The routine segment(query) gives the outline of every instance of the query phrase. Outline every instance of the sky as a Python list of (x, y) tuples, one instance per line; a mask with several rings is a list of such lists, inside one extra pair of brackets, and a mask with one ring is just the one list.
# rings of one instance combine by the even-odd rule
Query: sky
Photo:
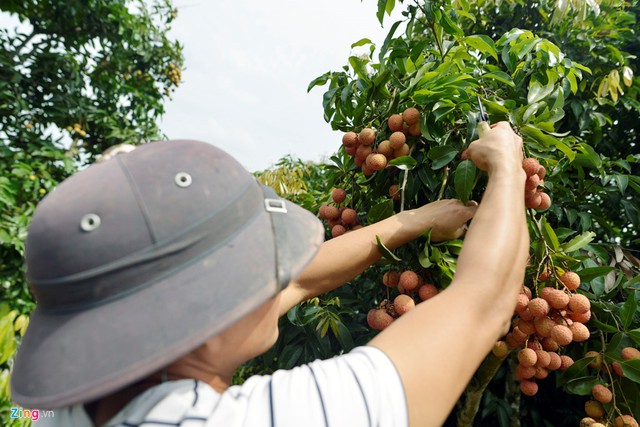
[(316, 77), (330, 70), (338, 70), (348, 62), (351, 44), (363, 38), (369, 38), (380, 47), (391, 24), (401, 17), (399, 7), (390, 18), (385, 15), (385, 28), (381, 27), (376, 17), (377, 0), (324, 0), (309, 1), (291, 0), (243, 0), (227, 1), (195, 0), (173, 0), (179, 12), (169, 36), (184, 44), (185, 68), (182, 75), (183, 81), (166, 106), (166, 113), (161, 123), (161, 129), (171, 139), (197, 139), (211, 143), (230, 153), (250, 171), (262, 170), (269, 167), (288, 154), (304, 160), (319, 161), (328, 157), (340, 146), (342, 133), (334, 132), (323, 118), (322, 97), (326, 87), (317, 87), (307, 94), (307, 85)]

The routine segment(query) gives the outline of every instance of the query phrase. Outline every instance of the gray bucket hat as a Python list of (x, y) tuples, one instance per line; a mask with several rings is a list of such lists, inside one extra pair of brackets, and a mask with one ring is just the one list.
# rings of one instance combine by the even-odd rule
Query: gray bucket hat
[(136, 381), (165, 366), (195, 348), (271, 298), (301, 272), (316, 253), (324, 238), (323, 226), (313, 214), (276, 196), (272, 189), (261, 185), (231, 156), (209, 144), (196, 141), (167, 141), (146, 144), (106, 162), (92, 165), (62, 183), (40, 202), (30, 223), (26, 245), (27, 278), (37, 303), (15, 361), (11, 381), (12, 400), (28, 408), (56, 408), (94, 400)]

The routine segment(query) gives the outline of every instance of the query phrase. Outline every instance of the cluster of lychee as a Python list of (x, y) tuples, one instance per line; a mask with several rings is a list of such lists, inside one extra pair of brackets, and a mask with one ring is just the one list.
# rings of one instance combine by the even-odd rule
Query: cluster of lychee
[[(590, 302), (586, 296), (573, 292), (580, 286), (580, 276), (574, 272), (568, 271), (558, 277), (563, 289), (547, 286), (541, 289), (538, 297), (533, 298), (531, 290), (524, 285), (522, 291), (518, 296), (512, 328), (503, 341), (498, 341), (494, 347), (493, 352), (497, 357), (503, 358), (507, 356), (511, 349), (521, 348), (517, 355), (519, 363), (515, 372), (516, 378), (520, 380), (520, 389), (523, 394), (533, 397), (539, 389), (535, 379), (545, 379), (552, 370), (565, 370), (574, 363), (571, 357), (557, 353), (561, 348), (573, 342), (584, 342), (591, 336), (585, 324), (591, 317)], [(538, 279), (542, 281), (548, 280), (550, 275), (546, 270)]]
[(424, 278), (416, 272), (411, 270), (406, 270), (401, 273), (399, 271), (391, 270), (384, 273), (382, 277), (382, 284), (388, 288), (397, 288), (399, 294), (394, 298), (392, 302), (385, 300), (376, 308), (370, 310), (367, 315), (367, 320), (368, 324), (372, 329), (379, 330), (383, 330), (388, 326), (396, 319), (409, 311), (416, 306), (416, 300), (419, 303), (427, 300), (438, 294), (438, 290), (434, 284), (426, 282)]
[(551, 200), (548, 194), (544, 193), (539, 187), (543, 184), (544, 177), (546, 176), (546, 169), (534, 158), (525, 158), (522, 165), (527, 177), (525, 184), (525, 205), (527, 208), (539, 210), (547, 210), (551, 205)]
[[(580, 421), (580, 426), (588, 426), (597, 427), (610, 425), (605, 418), (606, 412), (604, 405), (608, 404), (612, 402), (613, 398), (613, 394), (606, 381), (611, 378), (611, 371), (613, 371), (621, 377), (625, 376), (619, 362), (613, 362), (611, 366), (607, 365), (601, 353), (593, 351), (585, 352), (585, 358), (592, 358), (589, 366), (599, 371), (607, 372), (609, 375), (605, 377), (605, 384), (597, 384), (592, 389), (592, 394), (593, 398), (585, 403), (585, 413), (588, 415)], [(637, 422), (631, 415), (620, 415), (614, 420), (615, 426), (634, 427), (639, 427)], [(640, 359), (640, 351), (632, 347), (626, 347), (621, 350), (621, 357), (625, 360)]]
[(319, 214), (322, 219), (326, 220), (331, 231), (332, 237), (337, 237), (344, 234), (349, 231), (362, 228), (362, 226), (359, 222), (357, 212), (353, 209), (346, 206), (339, 206), (345, 202), (347, 195), (346, 191), (341, 188), (337, 188), (332, 191), (331, 197), (334, 204), (326, 204), (321, 206), (319, 210)]
[(363, 129), (358, 133), (351, 131), (344, 134), (342, 138), (342, 143), (347, 154), (354, 157), (354, 162), (362, 171), (366, 175), (370, 175), (377, 171), (384, 169), (387, 165), (388, 161), (395, 158), (409, 155), (411, 149), (407, 143), (407, 137), (416, 137), (421, 135), (420, 122), (420, 113), (415, 107), (409, 107), (401, 114), (393, 114), (388, 120), (388, 126), (390, 134), (389, 138), (376, 143), (377, 137), (376, 131), (368, 127)]

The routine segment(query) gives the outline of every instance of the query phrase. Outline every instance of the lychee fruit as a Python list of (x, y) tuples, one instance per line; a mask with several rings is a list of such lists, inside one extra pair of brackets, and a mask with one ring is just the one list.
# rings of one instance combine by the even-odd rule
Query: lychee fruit
[(337, 188), (332, 191), (332, 198), (334, 202), (334, 203), (338, 204), (342, 203), (346, 199), (346, 195), (347, 195), (345, 190), (340, 188)]
[(520, 364), (517, 365), (517, 366), (514, 374), (517, 379), (522, 380), (533, 378), (536, 372), (535, 368), (533, 367), (526, 367)]
[(562, 355), (561, 358), (561, 363), (560, 370), (563, 371), (569, 368), (569, 367), (573, 365), (574, 361), (572, 358), (566, 355)]
[(612, 368), (615, 373), (619, 376), (621, 377), (625, 377), (622, 367), (619, 362), (613, 362), (612, 364)]
[(521, 318), (524, 320), (531, 321), (529, 320), (534, 320), (535, 318), (531, 313), (528, 308), (528, 304), (527, 307), (524, 311), (523, 311), (519, 313), (520, 318)]
[(599, 418), (603, 417), (605, 413), (604, 408), (603, 408), (601, 403), (595, 400), (590, 400), (585, 403), (585, 411), (587, 415), (593, 418)]
[[(542, 343), (543, 349), (549, 352), (556, 351), (560, 348), (559, 347), (558, 343), (554, 341), (551, 337), (545, 337), (542, 339)], [(550, 334), (550, 330), (549, 328), (549, 332)]]
[(532, 191), (536, 190), (540, 182), (540, 179), (537, 174), (535, 174), (528, 177), (525, 183), (525, 190), (528, 191)]
[(403, 120), (403, 118), (401, 114), (394, 114), (388, 118), (388, 126), (390, 131), (393, 132), (402, 131), (403, 125), (404, 125)]
[(331, 233), (334, 238), (342, 235), (346, 233), (346, 228), (343, 226), (339, 224), (338, 224), (331, 228)]
[(396, 132), (392, 133), (389, 139), (391, 148), (395, 151), (396, 150), (400, 149), (406, 142), (406, 136), (401, 132)]
[(342, 213), (341, 217), (343, 224), (348, 225), (355, 224), (357, 221), (357, 213), (354, 209), (348, 208), (342, 212)]
[(555, 352), (548, 352), (548, 353), (550, 357), (550, 361), (547, 367), (547, 369), (551, 370), (555, 370), (559, 369), (562, 363), (562, 360), (560, 355), (559, 355)]
[(525, 333), (517, 326), (513, 328), (511, 332), (515, 339), (522, 343), (526, 342), (527, 338), (528, 338), (528, 334)]
[(373, 329), (381, 331), (391, 324), (393, 322), (393, 318), (383, 309), (373, 309), (368, 312), (367, 318), (369, 326)]
[(599, 352), (593, 351), (589, 351), (583, 356), (586, 358), (593, 358), (593, 361), (589, 363), (589, 366), (596, 369), (600, 369), (600, 368), (602, 364), (602, 356)]
[(418, 290), (418, 294), (421, 300), (425, 301), (437, 295), (438, 293), (438, 289), (432, 284), (425, 284), (421, 286), (420, 286)]
[(566, 345), (572, 342), (573, 338), (573, 335), (569, 327), (562, 325), (556, 325), (551, 329), (551, 333), (550, 335), (553, 340), (562, 346)]
[(542, 316), (544, 317), (535, 318), (534, 323), (535, 327), (538, 334), (543, 337), (550, 337), (552, 328), (556, 326), (556, 323), (552, 319), (547, 316)]
[(469, 153), (468, 149), (464, 149), (461, 153), (461, 160), (468, 160), (469, 158)]
[(366, 145), (361, 145), (357, 148), (356, 152), (356, 156), (364, 161), (369, 155), (372, 151), (371, 147)]
[(394, 300), (394, 307), (397, 314), (401, 316), (415, 307), (415, 302), (410, 296), (406, 295), (398, 295)]
[(517, 358), (520, 364), (526, 367), (531, 367), (535, 365), (537, 361), (537, 356), (534, 350), (528, 348), (524, 348), (518, 352)]
[(551, 271), (548, 266), (539, 274), (538, 279), (540, 281), (547, 281), (551, 273)]
[(538, 350), (535, 352), (537, 357), (536, 366), (538, 367), (545, 368), (549, 366), (551, 359), (551, 357), (548, 352), (547, 352), (543, 350)]
[(531, 335), (536, 333), (536, 330), (533, 321), (527, 321), (523, 319), (520, 318), (517, 323), (517, 327), (525, 334), (527, 335)]
[(537, 318), (545, 316), (549, 313), (550, 307), (546, 300), (539, 298), (534, 298), (529, 302), (528, 307), (530, 312)]
[(559, 310), (565, 309), (570, 299), (569, 295), (564, 292), (563, 291), (548, 287), (546, 287), (541, 290), (541, 297), (548, 302), (549, 306), (552, 308)]
[(618, 416), (615, 420), (615, 427), (639, 427), (639, 425), (635, 418), (630, 415), (621, 415), (623, 416)]
[(538, 341), (534, 341), (530, 340), (527, 344), (527, 348), (529, 348), (535, 351), (543, 350), (541, 345)]
[(396, 158), (399, 157), (408, 156), (410, 151), (410, 149), (409, 145), (405, 143), (399, 148), (394, 150), (394, 155)]
[(525, 195), (525, 206), (530, 209), (536, 209), (539, 207), (542, 200), (540, 193), (536, 192), (526, 192)]
[(577, 289), (580, 285), (580, 276), (576, 273), (571, 271), (567, 271), (558, 278), (569, 290), (573, 291)]
[(544, 179), (546, 175), (546, 171), (545, 167), (541, 165), (536, 173), (540, 179), (540, 180), (544, 180)]
[(526, 173), (527, 177), (529, 177), (537, 173), (540, 167), (540, 165), (538, 161), (534, 158), (525, 158), (523, 161), (522, 166)]
[(393, 150), (390, 144), (390, 140), (383, 140), (377, 147), (377, 152), (387, 157), (391, 156), (393, 154)]
[(551, 200), (549, 195), (543, 192), (539, 192), (540, 198), (541, 199), (540, 203), (536, 209), (541, 211), (544, 210), (548, 209), (551, 205)]
[(591, 311), (587, 311), (583, 313), (577, 313), (571, 312), (569, 313), (569, 317), (575, 322), (586, 323), (590, 320), (591, 316)]
[(548, 371), (546, 368), (538, 367), (540, 366), (535, 366), (536, 372), (537, 373), (533, 376), (537, 379), (544, 379), (548, 377)]
[(573, 335), (573, 341), (577, 342), (581, 342), (585, 341), (589, 339), (590, 333), (587, 327), (583, 324), (578, 322), (574, 322), (570, 327), (570, 329)]
[(530, 289), (526, 286), (523, 285), (520, 293), (521, 293), (525, 294), (530, 300), (532, 297), (532, 293)]
[(402, 114), (402, 117), (405, 123), (409, 124), (407, 125), (412, 125), (418, 122), (420, 117), (419, 111), (415, 108), (413, 107), (409, 107), (411, 108), (407, 108)]
[(348, 132), (343, 135), (342, 140), (343, 145), (347, 147), (354, 146), (358, 144), (358, 137), (356, 133), (354, 132)]
[(361, 169), (363, 173), (365, 176), (369, 176), (373, 174), (375, 171), (368, 167), (366, 163), (363, 163), (361, 167)]
[(529, 299), (525, 294), (521, 293), (517, 295), (517, 300), (515, 309), (515, 313), (520, 313), (527, 309), (529, 303)]
[(508, 333), (505, 338), (506, 343), (507, 343), (510, 348), (520, 348), (524, 346), (524, 341), (520, 341), (515, 337), (513, 333)]
[(573, 312), (579, 313), (583, 313), (590, 310), (591, 305), (589, 299), (585, 296), (581, 294), (573, 294), (570, 298), (568, 305), (569, 309)]
[(345, 145), (345, 153), (351, 156), (355, 156), (357, 150), (357, 146), (353, 145), (355, 146), (350, 146), (346, 147)]
[(399, 282), (400, 274), (396, 271), (388, 271), (383, 274), (383, 284), (388, 287), (395, 287), (397, 286)]
[(358, 137), (358, 141), (363, 145), (369, 146), (370, 145), (374, 142), (375, 142), (376, 134), (374, 130), (370, 128), (365, 128), (359, 133)]
[(624, 360), (640, 359), (640, 352), (638, 349), (631, 347), (626, 347), (621, 350), (621, 355)]
[(409, 126), (408, 130), (408, 134), (411, 136), (412, 136), (416, 137), (421, 135), (421, 124), (419, 121)]
[(405, 270), (400, 276), (399, 284), (403, 287), (402, 288), (408, 291), (412, 291), (416, 289), (419, 284), (419, 280), (418, 276), (415, 272), (410, 270)]
[(381, 170), (385, 168), (387, 164), (387, 159), (384, 154), (377, 153), (375, 154), (370, 154), (367, 158), (366, 162), (368, 167), (375, 171)]
[(594, 399), (602, 403), (607, 403), (611, 402), (613, 396), (611, 390), (600, 384), (596, 384), (592, 389), (592, 394)]
[(509, 353), (509, 349), (507, 344), (503, 341), (497, 341), (494, 345), (492, 352), (495, 356), (501, 359), (506, 357)]
[(520, 383), (520, 389), (523, 394), (527, 396), (534, 396), (538, 391), (538, 386), (536, 382), (528, 380), (522, 380)]
[(396, 184), (390, 185), (388, 193), (391, 198), (396, 201), (400, 199), (400, 195), (399, 186)]
[(584, 417), (580, 422), (580, 427), (590, 427), (596, 422), (593, 418), (589, 417)]
[(321, 212), (321, 216), (322, 216), (322, 214), (324, 219), (328, 220), (337, 219), (339, 216), (339, 211), (337, 207), (333, 206), (326, 206), (325, 204), (324, 209), (324, 216)]

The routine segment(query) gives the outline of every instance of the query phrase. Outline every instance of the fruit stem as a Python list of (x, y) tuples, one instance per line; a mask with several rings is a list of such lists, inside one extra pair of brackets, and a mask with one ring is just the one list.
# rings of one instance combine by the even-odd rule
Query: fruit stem
[(441, 200), (443, 196), (445, 190), (449, 175), (449, 166), (447, 166), (444, 171), (444, 174), (442, 183), (438, 196), (437, 200)]

